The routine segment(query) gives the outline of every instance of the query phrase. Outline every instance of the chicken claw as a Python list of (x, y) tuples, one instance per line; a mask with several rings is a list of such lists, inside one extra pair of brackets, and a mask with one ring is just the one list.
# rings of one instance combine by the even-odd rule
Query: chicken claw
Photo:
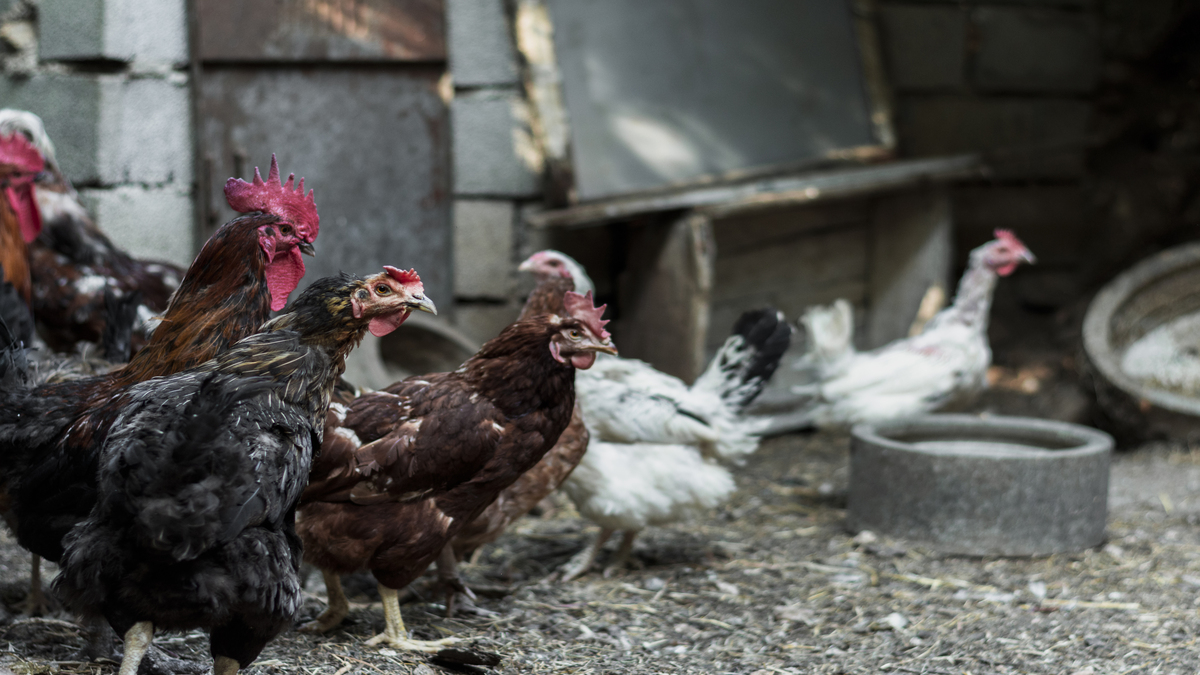
[(315, 619), (298, 627), (297, 631), (305, 633), (325, 633), (339, 625), (349, 613), (349, 604), (340, 581), (340, 575), (334, 572), (322, 570), (327, 593), (327, 609)]
[(397, 591), (379, 583), (378, 589), (383, 602), (386, 625), (384, 632), (366, 641), (365, 645), (374, 646), (385, 644), (398, 650), (428, 653), (436, 653), (447, 647), (463, 641), (458, 638), (448, 638), (431, 641), (422, 641), (409, 639), (401, 616)]

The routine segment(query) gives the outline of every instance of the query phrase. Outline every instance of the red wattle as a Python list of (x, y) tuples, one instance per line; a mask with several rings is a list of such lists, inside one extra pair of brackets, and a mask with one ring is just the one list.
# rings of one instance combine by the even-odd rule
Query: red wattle
[(370, 320), (368, 325), (368, 329), (371, 334), (377, 337), (382, 337), (397, 329), (409, 316), (412, 311), (406, 309), (392, 314), (376, 317)]
[(286, 306), (289, 295), (297, 286), (306, 271), (301, 254), (298, 249), (294, 248), (285, 254), (274, 256), (274, 260), (268, 263), (265, 270), (267, 284), (271, 297), (271, 311), (279, 311)]
[(27, 244), (36, 239), (42, 228), (42, 219), (34, 198), (32, 187), (28, 185), (12, 187), (5, 188), (6, 196), (17, 217), (22, 237)]
[(570, 363), (578, 370), (587, 370), (594, 364), (596, 357), (596, 352), (580, 352), (570, 355)]

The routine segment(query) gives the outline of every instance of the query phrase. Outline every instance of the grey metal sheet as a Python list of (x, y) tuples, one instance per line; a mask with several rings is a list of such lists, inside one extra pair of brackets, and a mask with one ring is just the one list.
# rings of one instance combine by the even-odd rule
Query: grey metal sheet
[(772, 167), (794, 165), (826, 156), (840, 149), (876, 145), (852, 16), (846, 0), (674, 0), (668, 3), (639, 0), (548, 0), (570, 125), (577, 194), (584, 201)]
[(417, 268), (431, 297), (441, 304), (450, 304), (452, 286), (447, 109), (437, 92), (438, 69), (358, 70), (324, 69), (206, 70), (200, 89), (201, 144), (209, 167), (203, 177), (209, 209), (218, 225), (234, 215), (225, 202), (222, 190), (225, 179), (232, 175), (252, 176), (255, 164), (266, 172), (272, 151), (277, 153), (282, 172), (306, 177), (306, 187), (313, 187), (321, 219), (321, 234), (316, 243), (317, 257), (309, 260), (305, 282), (337, 272), (372, 273), (385, 264)]
[(196, 0), (199, 23), (198, 55), (204, 61), (440, 61), (446, 58), (444, 0)]

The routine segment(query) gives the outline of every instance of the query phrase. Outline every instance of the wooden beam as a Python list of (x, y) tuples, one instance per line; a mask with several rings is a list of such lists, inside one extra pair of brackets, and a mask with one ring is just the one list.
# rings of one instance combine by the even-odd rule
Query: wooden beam
[(705, 342), (708, 326), (715, 254), (715, 245), (711, 222), (705, 215), (692, 213), (667, 224), (654, 225), (632, 229), (628, 247), (628, 270), (620, 284), (621, 322), (617, 343), (622, 355), (645, 360), (660, 370), (691, 383), (705, 367)]
[(951, 157), (902, 161), (801, 175), (786, 176), (733, 185), (718, 185), (660, 194), (600, 201), (563, 209), (528, 213), (525, 221), (537, 228), (591, 226), (651, 213), (703, 208), (711, 219), (757, 209), (796, 205), (820, 200), (855, 196), (982, 175), (983, 165), (977, 155), (960, 155)]

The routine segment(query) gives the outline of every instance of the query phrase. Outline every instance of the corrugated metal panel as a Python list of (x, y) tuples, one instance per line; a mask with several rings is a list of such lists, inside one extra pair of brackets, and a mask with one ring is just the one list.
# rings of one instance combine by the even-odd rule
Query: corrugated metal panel
[(343, 271), (362, 274), (379, 270), (383, 264), (417, 268), (431, 297), (447, 306), (452, 295), (448, 135), (448, 114), (437, 88), (441, 68), (407, 68), (397, 70), (324, 68), (206, 70), (199, 91), (200, 132), (206, 167), (203, 183), (211, 228), (233, 216), (223, 199), (222, 184), (231, 174), (250, 178), (256, 165), (266, 171), (272, 151), (278, 154), (281, 170), (303, 176), (313, 189), (322, 220), (316, 258), (309, 262), (307, 280)]

